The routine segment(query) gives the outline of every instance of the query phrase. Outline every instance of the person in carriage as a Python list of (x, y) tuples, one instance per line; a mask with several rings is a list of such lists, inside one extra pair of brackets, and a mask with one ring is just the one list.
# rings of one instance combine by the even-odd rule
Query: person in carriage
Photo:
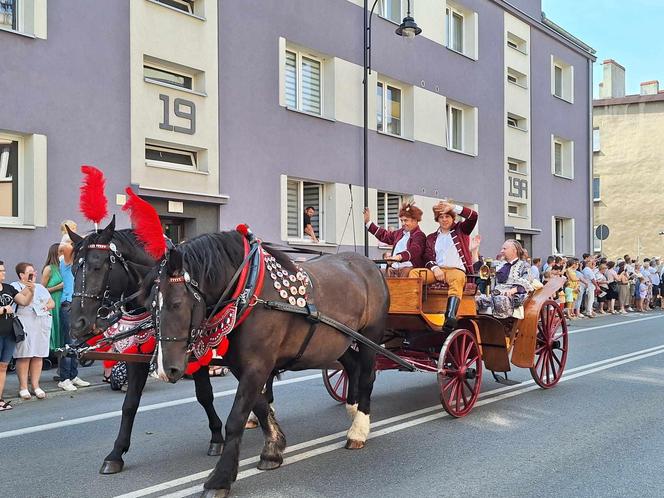
[(369, 232), (382, 242), (393, 246), (392, 252), (384, 254), (384, 258), (390, 265), (387, 271), (387, 276), (394, 277), (407, 277), (413, 268), (422, 266), (426, 238), (419, 226), (423, 212), (411, 202), (406, 202), (401, 205), (399, 213), (399, 219), (402, 226), (398, 230), (390, 231), (380, 227), (370, 221), (371, 215), (369, 208), (364, 208), (364, 223)]
[(496, 283), (490, 296), (482, 295), (475, 296), (479, 313), (490, 313), (497, 318), (506, 318), (510, 317), (523, 318), (521, 308), (527, 297), (535, 288), (530, 273), (530, 266), (525, 257), (525, 252), (519, 241), (512, 239), (508, 239), (503, 244), (500, 254), (503, 259), (503, 264), (497, 269), (495, 277)]
[[(431, 284), (437, 282), (446, 283), (448, 287), (448, 297), (443, 327), (443, 331), (450, 332), (456, 328), (457, 322), (457, 314), (467, 279), (465, 274), (472, 273), (472, 258), (470, 248), (470, 236), (478, 220), (478, 213), (469, 208), (442, 201), (433, 207), (434, 218), (439, 224), (439, 229), (426, 237), (426, 242), (424, 255), (425, 269), (415, 269), (410, 272), (410, 277), (417, 277), (425, 272), (425, 284)], [(457, 222), (457, 215), (464, 219)]]

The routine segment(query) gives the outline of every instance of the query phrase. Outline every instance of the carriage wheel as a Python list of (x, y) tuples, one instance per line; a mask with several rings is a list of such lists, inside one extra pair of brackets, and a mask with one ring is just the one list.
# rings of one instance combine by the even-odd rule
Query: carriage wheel
[(326, 369), (322, 370), (323, 382), (327, 391), (334, 400), (341, 403), (345, 403), (347, 398), (348, 388), (348, 376), (343, 368), (338, 370), (330, 370)]
[(530, 370), (533, 380), (541, 387), (547, 389), (556, 385), (562, 376), (566, 363), (568, 347), (568, 329), (563, 312), (558, 304), (552, 300), (548, 300), (543, 304), (538, 322), (538, 329), (535, 356), (535, 364)]
[(465, 329), (458, 329), (449, 335), (442, 347), (439, 357), (437, 374), (442, 406), (452, 417), (463, 417), (471, 411), (478, 397), (481, 386), (482, 372), (482, 361), (479, 347), (474, 334)]

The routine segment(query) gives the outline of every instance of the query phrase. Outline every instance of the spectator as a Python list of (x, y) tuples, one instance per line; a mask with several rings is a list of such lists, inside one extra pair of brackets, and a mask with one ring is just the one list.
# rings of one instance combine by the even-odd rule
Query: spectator
[(541, 280), (540, 274), (541, 262), (541, 258), (534, 258), (532, 261), (531, 271), (530, 274), (532, 279), (535, 280)]
[(597, 301), (598, 305), (598, 314), (607, 314), (604, 308), (607, 301), (607, 297), (609, 289), (607, 277), (606, 278), (607, 265), (604, 263), (600, 263), (599, 268), (595, 273), (597, 289), (596, 296)]
[(593, 259), (588, 259), (586, 265), (582, 271), (583, 275), (588, 283), (587, 285), (585, 297), (585, 307), (586, 315), (591, 318), (595, 317), (594, 309), (593, 309), (595, 294), (595, 290), (597, 287), (595, 273), (594, 274), (595, 263)]
[[(658, 271), (658, 258), (651, 260), (650, 277), (652, 285), (652, 299), (651, 306), (653, 310), (659, 300), (660, 302), (660, 288), (661, 280), (660, 275)], [(661, 307), (661, 301), (660, 303), (660, 309)]]
[(641, 274), (638, 278), (638, 288), (639, 293), (636, 299), (636, 312), (642, 312), (646, 311), (644, 306), (647, 301), (647, 297), (648, 287), (646, 283), (646, 277)]
[[(31, 394), (28, 388), (28, 376), (34, 393), (38, 399), (44, 399), (46, 394), (39, 385), (44, 357), (48, 357), (51, 328), (51, 318), (50, 311), (56, 306), (45, 287), (40, 284), (34, 284), (34, 296), (31, 303), (27, 306), (18, 306), (16, 313), (23, 325), (25, 332), (25, 339), (16, 345), (14, 355), (16, 362), (16, 369), (19, 382), (19, 396), (24, 400), (31, 400)], [(30, 283), (34, 283), (36, 279), (35, 269), (31, 263), (21, 262), (16, 267), (16, 272), (19, 280), (11, 284), (17, 291), (21, 291)]]
[(548, 272), (550, 268), (553, 264), (555, 260), (555, 257), (553, 256), (548, 256), (547, 259), (546, 263), (543, 265), (542, 269), (542, 273)]
[(607, 264), (607, 269), (605, 274), (608, 286), (608, 290), (606, 298), (608, 305), (608, 313), (615, 314), (619, 313), (615, 310), (615, 303), (619, 296), (619, 284), (617, 280), (617, 273), (615, 269), (615, 262), (610, 260)]
[(581, 268), (580, 264), (582, 263), (578, 262), (575, 272), (577, 277), (579, 280), (577, 298), (574, 305), (575, 312), (575, 316), (579, 318), (586, 318), (586, 316), (581, 312), (581, 308), (583, 304), (585, 295), (589, 285), (589, 282), (584, 275)]
[(311, 221), (315, 214), (315, 208), (312, 206), (305, 207), (303, 219), (304, 234), (310, 238), (315, 243), (319, 243), (319, 240), (316, 235)]
[(55, 243), (50, 246), (46, 262), (42, 272), (41, 283), (50, 294), (54, 302), (55, 306), (51, 314), (52, 318), (50, 341), (50, 351), (63, 347), (64, 343), (61, 336), (59, 316), (60, 310), (60, 304), (63, 286), (63, 281), (60, 273), (58, 257), (59, 244)]
[(627, 305), (629, 308), (629, 276), (625, 267), (625, 262), (621, 261), (618, 265), (616, 273), (616, 280), (618, 284), (618, 302), (620, 307), (619, 312), (621, 314), (627, 314), (627, 310), (625, 308)]
[[(59, 267), (63, 282), (63, 290), (61, 299), (60, 320), (60, 327), (62, 339), (65, 345), (74, 343), (69, 333), (69, 321), (74, 288), (74, 277), (72, 272), (73, 254), (73, 244), (63, 236), (63, 241), (60, 245), (59, 250), (61, 254), (60, 258)], [(63, 356), (60, 360), (59, 367), (59, 380), (58, 387), (66, 391), (75, 391), (79, 387), (90, 386), (89, 382), (85, 381), (78, 377), (78, 360), (74, 357)]]
[(580, 318), (575, 311), (575, 307), (574, 305), (577, 300), (580, 281), (576, 273), (578, 266), (578, 261), (572, 258), (567, 261), (565, 274), (566, 280), (564, 289), (565, 295), (565, 309), (568, 319), (575, 319)]
[(14, 304), (17, 303), (21, 305), (26, 306), (30, 304), (33, 298), (34, 292), (34, 283), (28, 282), (25, 288), (20, 292), (10, 285), (4, 283), (5, 275), (4, 261), (0, 261), (0, 411), (4, 411), (12, 409), (11, 404), (2, 398), (6, 379), (6, 371), (9, 363), (13, 355), (16, 344), (13, 329)]

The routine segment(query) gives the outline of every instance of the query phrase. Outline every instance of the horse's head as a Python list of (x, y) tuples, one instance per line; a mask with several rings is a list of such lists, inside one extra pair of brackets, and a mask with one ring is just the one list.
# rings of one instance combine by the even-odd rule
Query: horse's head
[(115, 233), (115, 218), (113, 218), (107, 227), (98, 232), (82, 237), (70, 232), (70, 236), (75, 245), (73, 270), (75, 279), (71, 313), (70, 332), (75, 339), (86, 339), (94, 335), (95, 329), (104, 329), (111, 325), (111, 311), (109, 307), (112, 301), (119, 298), (127, 291), (132, 271), (113, 240)]
[(172, 249), (168, 254), (167, 258), (162, 262), (156, 282), (155, 308), (156, 322), (159, 343), (158, 358), (158, 373), (161, 379), (174, 383), (182, 377), (185, 371), (190, 350), (192, 331), (200, 326), (205, 318), (206, 310), (206, 305), (198, 287), (184, 267), (183, 255), (178, 249)]

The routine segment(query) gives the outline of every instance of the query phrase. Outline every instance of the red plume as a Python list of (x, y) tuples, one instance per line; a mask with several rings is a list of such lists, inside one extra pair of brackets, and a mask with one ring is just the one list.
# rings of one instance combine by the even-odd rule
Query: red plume
[(96, 224), (100, 223), (107, 215), (107, 199), (104, 192), (105, 180), (103, 172), (93, 166), (84, 165), (80, 168), (84, 176), (82, 184), (80, 188), (80, 211), (88, 220)]
[(153, 258), (158, 260), (164, 257), (167, 248), (159, 217), (153, 206), (135, 194), (131, 188), (127, 187), (125, 190), (129, 197), (122, 209), (129, 212), (133, 228), (138, 238), (143, 244), (146, 250)]
[(236, 231), (243, 235), (245, 238), (250, 230), (246, 224), (240, 224), (236, 226)]

